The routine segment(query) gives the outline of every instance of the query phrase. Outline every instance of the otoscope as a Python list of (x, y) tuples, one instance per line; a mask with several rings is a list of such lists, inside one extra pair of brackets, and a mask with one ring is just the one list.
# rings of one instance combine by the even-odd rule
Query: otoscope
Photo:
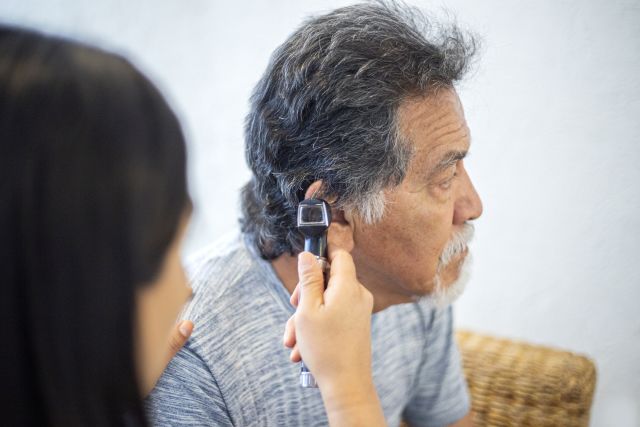
[[(308, 199), (301, 202), (298, 207), (297, 225), (298, 229), (305, 238), (304, 250), (312, 253), (316, 258), (322, 269), (325, 280), (325, 286), (330, 265), (327, 259), (327, 233), (331, 220), (331, 213), (329, 204), (325, 201), (321, 199)], [(300, 363), (300, 383), (303, 388), (316, 388), (317, 384), (315, 379), (303, 362)]]

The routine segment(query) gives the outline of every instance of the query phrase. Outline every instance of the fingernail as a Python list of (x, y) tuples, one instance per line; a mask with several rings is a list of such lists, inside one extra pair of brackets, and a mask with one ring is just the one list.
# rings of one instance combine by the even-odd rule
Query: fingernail
[(299, 267), (301, 271), (305, 271), (312, 267), (314, 262), (315, 262), (315, 258), (311, 253), (307, 252), (302, 252), (299, 256)]
[(189, 325), (187, 321), (182, 321), (179, 327), (179, 331), (182, 336), (186, 338), (188, 338), (191, 332)]

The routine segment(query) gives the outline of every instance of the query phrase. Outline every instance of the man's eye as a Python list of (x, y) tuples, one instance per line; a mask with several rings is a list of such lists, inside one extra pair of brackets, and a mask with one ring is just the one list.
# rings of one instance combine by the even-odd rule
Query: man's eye
[(457, 172), (456, 171), (453, 175), (441, 182), (440, 181), (439, 187), (445, 190), (446, 190), (450, 189), (454, 180), (457, 176)]
[(452, 185), (453, 179), (449, 179), (439, 184), (439, 186), (441, 189), (448, 190), (450, 189)]

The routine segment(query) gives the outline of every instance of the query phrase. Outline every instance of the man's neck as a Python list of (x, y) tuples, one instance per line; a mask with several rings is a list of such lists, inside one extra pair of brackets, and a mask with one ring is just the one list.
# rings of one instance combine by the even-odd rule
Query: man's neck
[(297, 257), (284, 254), (271, 261), (272, 267), (273, 267), (278, 278), (290, 294), (292, 294), (298, 282), (297, 263)]
[[(289, 294), (292, 294), (299, 280), (297, 270), (297, 257), (284, 254), (271, 261), (272, 266), (277, 276), (283, 285), (287, 290)], [(358, 280), (370, 290), (374, 297), (374, 307), (373, 311), (377, 312), (385, 309), (392, 305), (406, 303), (414, 300), (405, 296), (388, 292), (383, 288), (379, 288), (371, 286), (374, 280), (363, 279), (361, 272), (358, 272)]]

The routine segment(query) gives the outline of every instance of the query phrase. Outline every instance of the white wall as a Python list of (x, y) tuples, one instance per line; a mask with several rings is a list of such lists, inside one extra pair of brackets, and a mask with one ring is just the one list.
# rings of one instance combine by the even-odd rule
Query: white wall
[[(564, 348), (590, 355), (598, 363), (599, 379), (592, 419), (592, 426), (640, 426), (640, 317), (635, 309), (640, 301), (639, 244), (640, 172), (640, 1), (544, 1), (520, 2), (456, 0), (445, 5), (457, 12), (459, 20), (484, 36), (484, 52), (478, 69), (461, 91), (474, 139), (468, 166), (486, 206), (474, 247), (476, 266), (473, 280), (456, 308), (459, 326)], [(0, 5), (0, 19), (73, 35), (128, 54), (158, 82), (179, 112), (190, 140), (191, 183), (198, 210), (187, 250), (193, 251), (235, 225), (237, 216), (237, 191), (248, 176), (243, 157), (242, 126), (250, 90), (264, 68), (271, 52), (306, 15), (346, 3), (341, 1), (216, 2), (207, 0), (82, 1), (4, 0)], [(441, 8), (442, 3), (421, 3), (432, 10)]]

